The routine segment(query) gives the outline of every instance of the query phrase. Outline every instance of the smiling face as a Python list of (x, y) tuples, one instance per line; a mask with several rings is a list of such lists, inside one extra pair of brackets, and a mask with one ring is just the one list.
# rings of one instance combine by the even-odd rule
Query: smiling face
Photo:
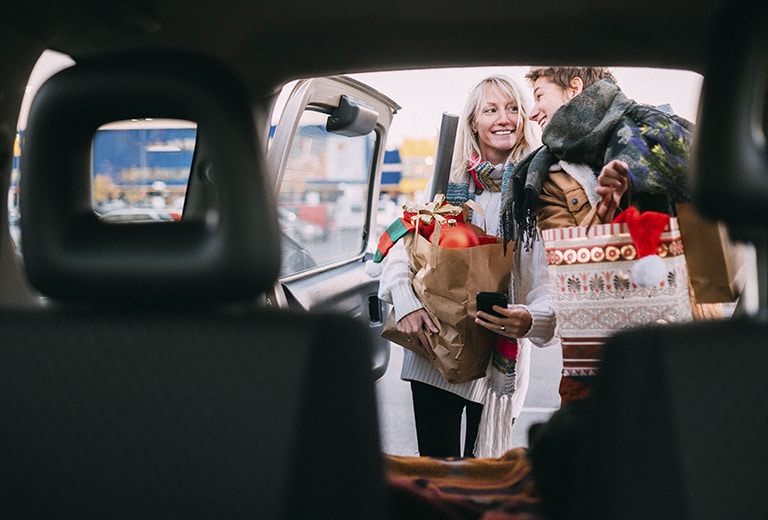
[(518, 103), (517, 101), (508, 97), (497, 87), (489, 84), (485, 92), (485, 98), (476, 111), (473, 129), (477, 136), (482, 159), (490, 161), (494, 164), (504, 163), (507, 157), (519, 138), (522, 127)]
[(541, 76), (534, 81), (533, 86), (533, 91), (534, 105), (529, 117), (532, 121), (536, 121), (543, 130), (548, 121), (558, 108), (571, 99), (577, 93), (572, 89), (565, 89), (549, 80), (547, 77)]

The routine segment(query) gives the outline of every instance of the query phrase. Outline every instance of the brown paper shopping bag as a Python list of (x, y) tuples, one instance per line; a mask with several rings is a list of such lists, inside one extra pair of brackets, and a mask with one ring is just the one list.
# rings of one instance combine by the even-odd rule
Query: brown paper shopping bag
[[(514, 253), (509, 246), (505, 254), (501, 238), (489, 243), (463, 248), (448, 248), (437, 245), (441, 226), (438, 222), (435, 230), (434, 243), (418, 233), (409, 234), (404, 240), (411, 266), (415, 273), (413, 284), (415, 292), (439, 330), (438, 334), (426, 333), (437, 358), (432, 362), (449, 383), (461, 383), (484, 376), (496, 339), (496, 335), (473, 322), (476, 316), (476, 293), (480, 291), (508, 292)], [(397, 331), (393, 312), (385, 325), (382, 336), (423, 356), (423, 349), (408, 342), (405, 336)]]
[(690, 203), (676, 204), (676, 209), (685, 250), (689, 274), (695, 297), (697, 303), (709, 303), (732, 302), (738, 298), (743, 283), (745, 255), (743, 247), (730, 241), (726, 227), (723, 224), (706, 219), (699, 214)]

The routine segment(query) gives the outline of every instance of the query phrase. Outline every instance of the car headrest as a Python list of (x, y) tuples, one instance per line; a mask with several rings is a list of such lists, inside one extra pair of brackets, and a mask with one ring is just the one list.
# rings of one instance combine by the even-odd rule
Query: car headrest
[[(29, 280), (41, 293), (61, 300), (152, 304), (217, 303), (248, 299), (269, 289), (278, 277), (280, 262), (280, 235), (270, 179), (246, 93), (237, 79), (222, 65), (196, 57), (136, 55), (82, 62), (53, 76), (41, 87), (32, 105), (23, 142), (20, 188), (22, 251)], [(100, 221), (91, 204), (91, 146), (98, 127), (106, 123), (150, 116), (195, 121), (198, 126), (197, 146), (205, 148), (211, 177), (215, 179), (215, 208), (210, 217), (194, 222), (111, 224)]]
[(768, 4), (743, 1), (726, 3), (715, 33), (702, 89), (700, 122), (694, 143), (693, 166), (694, 203), (703, 214), (713, 219), (721, 220), (728, 224), (733, 236), (740, 240), (753, 241), (755, 236), (764, 236), (768, 206), (768, 150), (766, 136), (768, 129), (768, 14)]

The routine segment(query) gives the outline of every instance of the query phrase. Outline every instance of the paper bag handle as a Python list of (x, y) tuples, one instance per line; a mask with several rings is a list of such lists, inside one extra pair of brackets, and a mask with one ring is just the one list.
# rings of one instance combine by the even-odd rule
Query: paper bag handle
[(483, 221), (483, 233), (487, 233), (486, 221), (485, 216), (485, 210), (475, 201), (469, 198), (464, 204), (470, 208), (474, 212), (478, 213), (482, 217)]

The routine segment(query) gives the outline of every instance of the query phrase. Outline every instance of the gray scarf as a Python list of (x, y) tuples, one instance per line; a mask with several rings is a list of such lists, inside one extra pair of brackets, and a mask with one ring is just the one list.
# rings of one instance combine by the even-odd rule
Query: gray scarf
[(530, 154), (517, 165), (504, 193), (502, 216), (502, 233), (505, 243), (513, 240), (524, 243), (527, 249), (537, 237), (535, 209), (538, 198), (551, 166), (561, 160), (588, 165), (598, 174), (604, 164), (616, 159), (624, 161), (629, 167), (631, 190), (636, 194), (667, 195), (673, 203), (689, 201), (689, 194), (687, 170), (692, 124), (681, 118), (628, 99), (612, 81), (606, 79), (592, 85), (558, 109), (546, 126), (542, 138), (544, 145)]

